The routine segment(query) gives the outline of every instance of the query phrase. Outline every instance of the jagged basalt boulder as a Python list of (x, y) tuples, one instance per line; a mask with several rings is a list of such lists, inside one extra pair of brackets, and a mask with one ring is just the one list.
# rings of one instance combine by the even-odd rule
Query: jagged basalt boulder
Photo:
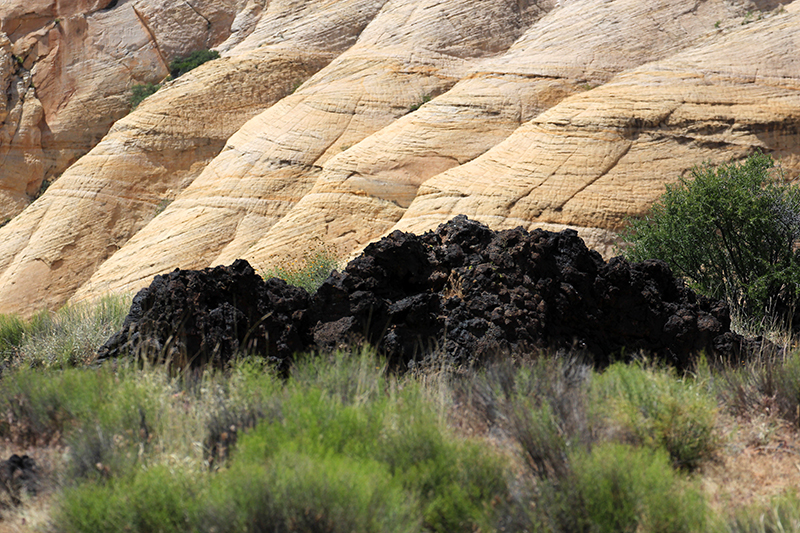
[(343, 334), (361, 335), (380, 346), (391, 358), (405, 362), (427, 350), (438, 349), (463, 361), (478, 359), (500, 352), (537, 349), (577, 349), (591, 355), (598, 364), (606, 364), (612, 357), (646, 351), (681, 367), (686, 365), (691, 354), (704, 350), (709, 353), (725, 349), (727, 356), (736, 355), (741, 340), (736, 335), (716, 344), (717, 338), (731, 330), (727, 304), (696, 295), (673, 276), (665, 263), (654, 260), (632, 265), (620, 257), (605, 263), (599, 254), (588, 249), (575, 231), (550, 232), (539, 230), (528, 232), (520, 228), (497, 232), (461, 216), (420, 237), (397, 231), (367, 247), (362, 255), (349, 264), (343, 273), (332, 276), (312, 300), (315, 343), (328, 347), (342, 341)]
[(27, 455), (19, 456), (14, 454), (7, 460), (0, 460), (0, 491), (7, 493), (13, 505), (19, 505), (21, 502), (20, 496), (23, 491), (32, 496), (36, 494), (39, 480), (39, 472), (35, 460)]
[(305, 328), (305, 316), (309, 298), (306, 292), (277, 279), (263, 280), (246, 261), (237, 260), (233, 264), (196, 271), (178, 269), (168, 274), (155, 277), (151, 285), (137, 293), (121, 330), (113, 335), (99, 350), (98, 358), (102, 360), (128, 352), (138, 354), (149, 359), (166, 360), (181, 366), (222, 365), (238, 352), (256, 353), (281, 361), (307, 346), (300, 335)]
[(341, 272), (334, 272), (313, 296), (276, 280), (262, 281), (245, 261), (202, 271), (178, 271), (156, 278), (151, 287), (138, 294), (123, 328), (100, 351), (104, 357), (135, 347), (185, 354), (188, 362), (223, 362), (238, 350), (248, 349), (284, 362), (296, 351), (334, 348), (362, 341), (374, 344), (399, 368), (430, 354), (444, 354), (462, 362), (475, 362), (496, 354), (525, 350), (579, 350), (602, 366), (615, 358), (646, 352), (683, 369), (698, 351), (736, 359), (756, 345), (731, 332), (729, 309), (724, 302), (698, 296), (676, 279), (664, 262), (653, 260), (632, 264), (619, 257), (605, 262), (597, 252), (588, 249), (575, 231), (552, 232), (517, 229), (496, 232), (461, 215), (422, 236), (396, 231), (369, 246)]

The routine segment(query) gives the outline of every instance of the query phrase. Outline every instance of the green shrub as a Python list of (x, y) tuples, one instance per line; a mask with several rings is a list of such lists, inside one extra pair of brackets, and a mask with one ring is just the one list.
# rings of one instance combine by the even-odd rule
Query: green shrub
[(195, 530), (190, 526), (190, 518), (197, 515), (198, 495), (203, 483), (182, 471), (159, 466), (104, 483), (87, 482), (65, 490), (54, 520), (58, 531), (65, 533), (93, 533), (142, 532), (177, 533)]
[(18, 348), (21, 344), (26, 331), (26, 325), (24, 320), (17, 315), (6, 315), (0, 314), (0, 361), (6, 361), (15, 355)]
[(303, 453), (282, 449), (269, 463), (258, 465), (236, 465), (211, 488), (214, 495), (199, 521), (200, 530), (224, 533), (281, 531), (286, 532), (401, 532), (419, 530), (419, 517), (415, 514), (416, 502), (393, 481), (385, 466), (373, 461), (358, 460), (339, 455), (313, 457)]
[(787, 183), (772, 170), (774, 163), (770, 156), (757, 153), (741, 163), (733, 163), (716, 167), (707, 166), (693, 168), (691, 180), (682, 178), (674, 185), (670, 186), (644, 219), (632, 221), (626, 237), (630, 244), (625, 253), (631, 260), (639, 261), (652, 258), (665, 260), (677, 274), (686, 278), (696, 290), (716, 298), (727, 298), (755, 321), (761, 320), (768, 309), (782, 316), (793, 312), (795, 302), (800, 292), (800, 257), (796, 248), (800, 235), (800, 189)]
[(169, 66), (170, 74), (173, 78), (177, 78), (182, 75), (190, 71), (204, 63), (221, 57), (217, 51), (209, 50), (198, 50), (191, 53), (189, 56), (177, 58), (172, 61)]
[(26, 320), (12, 315), (0, 315), (0, 360), (11, 366), (32, 366), (52, 368), (61, 368), (84, 364), (93, 360), (97, 350), (121, 325), (129, 309), (131, 297), (127, 295), (120, 296), (108, 296), (92, 304), (68, 305), (54, 313), (43, 311)]
[[(383, 476), (388, 476), (390, 485), (403, 490), (405, 500), (418, 502), (414, 509), (416, 518), (430, 531), (469, 531), (489, 523), (492, 517), (491, 500), (505, 493), (504, 469), (500, 460), (478, 444), (453, 439), (438, 419), (437, 414), (418, 386), (405, 382), (402, 387), (380, 376), (383, 366), (371, 361), (373, 377), (367, 376), (365, 361), (355, 359), (347, 369), (345, 361), (329, 367), (334, 375), (326, 375), (325, 367), (306, 362), (299, 381), (289, 381), (279, 420), (264, 421), (240, 440), (234, 462), (256, 470), (266, 464), (279, 464), (294, 468), (288, 461), (294, 456), (303, 461), (327, 461), (347, 457), (347, 462), (337, 464), (336, 468), (351, 464), (356, 478), (362, 470), (379, 478), (366, 484), (384, 487)], [(347, 385), (342, 378), (347, 375), (360, 376), (353, 386)], [(381, 493), (394, 501), (397, 497), (382, 489)], [(315, 375), (317, 384), (310, 384), (309, 376)], [(300, 456), (284, 455), (289, 452), (303, 452)]]
[(704, 530), (707, 508), (701, 492), (672, 470), (668, 456), (661, 450), (638, 448), (616, 443), (607, 443), (595, 447), (591, 453), (580, 451), (572, 453), (574, 494), (579, 497), (573, 512), (583, 515), (588, 529), (599, 533), (640, 532), (698, 532)]
[(412, 105), (409, 109), (409, 113), (417, 111), (419, 108), (430, 101), (432, 97), (431, 95), (424, 95), (421, 101), (417, 103)]
[(161, 88), (161, 84), (146, 83), (144, 84), (136, 84), (131, 87), (131, 99), (130, 97), (131, 110), (136, 109), (141, 102), (149, 96), (157, 92)]
[(616, 363), (594, 378), (592, 385), (592, 404), (601, 426), (619, 434), (623, 439), (628, 438), (652, 447), (663, 447), (669, 454), (676, 466), (692, 469), (712, 456), (718, 445), (714, 431), (716, 416), (716, 404), (703, 387), (687, 379), (677, 379), (668, 369), (660, 370), (633, 364)]
[[(68, 475), (71, 482), (55, 516), (66, 525), (64, 531), (247, 531), (459, 531), (490, 530), (496, 518), (496, 502), (508, 499), (505, 462), (483, 444), (456, 438), (441, 420), (434, 404), (415, 381), (385, 375), (385, 364), (368, 351), (354, 354), (300, 359), (285, 382), (254, 360), (239, 361), (228, 371), (171, 379), (163, 368), (141, 370), (136, 367), (65, 370), (45, 384), (47, 373), (37, 370), (16, 371), (5, 378), (0, 394), (0, 410), (23, 395), (46, 424), (58, 419), (69, 451)], [(217, 442), (233, 448), (225, 459), (225, 467), (201, 475), (201, 461), (186, 458), (209, 431), (217, 435)], [(155, 504), (149, 517), (150, 498), (158, 498), (163, 486), (178, 493)], [(242, 433), (243, 413), (254, 413), (252, 427)], [(159, 529), (153, 527), (168, 512), (176, 518)], [(238, 441), (221, 434), (238, 431)]]
[(68, 448), (66, 468), (72, 479), (90, 478), (95, 479), (124, 474), (143, 461), (147, 461), (152, 448), (158, 441), (167, 416), (164, 400), (172, 390), (169, 382), (154, 373), (143, 374), (136, 368), (107, 368), (72, 368), (63, 370), (19, 369), (4, 375), (0, 384), (0, 409), (4, 414), (0, 427), (0, 437), (21, 446), (32, 445), (67, 444)]

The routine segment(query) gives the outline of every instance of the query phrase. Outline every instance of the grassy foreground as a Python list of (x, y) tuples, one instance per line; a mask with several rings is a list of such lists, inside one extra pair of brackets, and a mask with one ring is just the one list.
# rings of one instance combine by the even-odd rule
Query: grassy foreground
[(129, 301), (110, 298), (93, 307), (71, 308), (27, 320), (0, 316), (0, 433), (2, 457), (25, 453), (37, 460), (40, 478), (34, 494), (23, 491), (20, 507), (0, 488), (0, 531), (86, 532), (437, 531), (735, 532), (800, 531), (800, 499), (792, 489), (800, 483), (798, 420), (800, 412), (800, 356), (796, 352), (779, 360), (762, 360), (737, 368), (700, 362), (693, 374), (683, 376), (648, 363), (616, 364), (600, 372), (573, 358), (543, 354), (497, 360), (483, 368), (424, 367), (402, 376), (389, 373), (379, 356), (368, 350), (300, 357), (285, 380), (258, 359), (243, 357), (224, 371), (170, 374), (168, 370), (127, 360), (98, 367), (90, 365), (92, 353), (122, 321)]

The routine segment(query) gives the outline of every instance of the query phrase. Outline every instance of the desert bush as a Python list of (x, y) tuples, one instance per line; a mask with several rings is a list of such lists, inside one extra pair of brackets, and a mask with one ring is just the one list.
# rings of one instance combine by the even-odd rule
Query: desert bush
[(146, 83), (144, 84), (136, 84), (131, 87), (131, 96), (129, 101), (131, 106), (131, 110), (136, 109), (141, 102), (149, 96), (157, 92), (161, 88), (161, 84)]
[(3, 376), (0, 389), (0, 410), (6, 414), (0, 424), (0, 436), (20, 445), (62, 443), (69, 444), (68, 469), (72, 477), (102, 477), (126, 471), (139, 460), (157, 434), (159, 423), (159, 396), (148, 381), (122, 376), (108, 368), (98, 369), (70, 369), (48, 372), (38, 369), (21, 369)]
[(716, 403), (704, 388), (688, 378), (678, 379), (669, 369), (660, 369), (637, 364), (616, 363), (594, 377), (592, 382), (591, 403), (600, 428), (610, 432), (623, 440), (630, 440), (655, 448), (664, 447), (677, 467), (693, 469), (712, 456), (717, 447), (717, 440), (715, 436)]
[(305, 289), (308, 293), (314, 293), (330, 274), (334, 270), (340, 267), (340, 261), (335, 252), (331, 247), (320, 244), (316, 244), (299, 259), (282, 266), (272, 267), (262, 272), (262, 276), (266, 279), (277, 277), (292, 285)]
[[(352, 469), (348, 476), (367, 487), (380, 487), (382, 505), (390, 505), (389, 501), (414, 502), (412, 523), (422, 523), (425, 529), (433, 531), (469, 531), (491, 521), (490, 501), (505, 491), (504, 469), (499, 459), (477, 444), (454, 439), (438, 420), (435, 410), (420, 389), (412, 383), (399, 384), (381, 375), (383, 365), (373, 360), (355, 358), (352, 362), (341, 361), (337, 364), (300, 363), (297, 383), (291, 379), (287, 384), (287, 395), (281, 406), (281, 420), (264, 421), (240, 439), (234, 463), (253, 470), (279, 464), (294, 470), (290, 460), (300, 461), (296, 468), (302, 470), (309, 461), (322, 470), (329, 461), (331, 470), (344, 474), (343, 468)], [(307, 512), (327, 516), (333, 503), (321, 500)], [(278, 485), (264, 489), (274, 499), (283, 489)], [(385, 487), (394, 487), (402, 492), (402, 499), (393, 491)], [(344, 378), (348, 375), (354, 377), (352, 386)], [(403, 505), (391, 504), (398, 513)], [(240, 509), (241, 516), (247, 516), (247, 509)], [(371, 366), (371, 377), (365, 370)], [(303, 455), (291, 455), (299, 450)], [(368, 474), (374, 479), (361, 478)]]
[[(68, 525), (65, 531), (150, 530), (157, 518), (137, 515), (147, 513), (148, 483), (172, 487), (198, 503), (165, 502), (153, 510), (156, 517), (166, 508), (183, 522), (167, 522), (163, 530), (232, 531), (433, 531), (470, 531), (490, 528), (495, 517), (495, 502), (507, 498), (505, 462), (484, 445), (455, 437), (438, 416), (438, 411), (420, 386), (411, 380), (386, 375), (385, 366), (372, 352), (364, 351), (348, 356), (341, 354), (317, 358), (300, 358), (288, 380), (280, 380), (274, 371), (250, 359), (236, 362), (229, 371), (171, 378), (165, 369), (140, 369), (136, 366), (85, 370), (67, 369), (62, 374), (85, 380), (75, 397), (65, 397), (66, 388), (56, 384), (52, 404), (60, 406), (70, 452), (68, 470), (71, 481), (56, 517)], [(203, 435), (216, 435), (217, 441), (231, 447), (222, 468), (208, 471), (196, 460), (183, 461)], [(241, 413), (254, 413), (252, 427), (238, 433), (236, 441), (222, 436), (227, 424), (244, 424)], [(173, 469), (176, 477), (164, 480)], [(31, 376), (44, 371), (26, 370)]]
[(587, 421), (586, 393), (591, 372), (590, 368), (576, 359), (542, 357), (535, 360), (515, 364), (508, 361), (495, 363), (469, 380), (471, 388), (468, 394), (472, 406), (487, 425), (501, 428), (516, 441), (531, 472), (538, 477), (561, 479), (569, 473), (567, 451), (570, 446), (589, 443), (590, 438)]
[(245, 358), (234, 362), (229, 373), (207, 372), (197, 384), (192, 394), (206, 416), (204, 422), (203, 459), (210, 467), (215, 468), (224, 465), (236, 447), (240, 435), (256, 426), (263, 419), (276, 420), (281, 418), (282, 384), (276, 374), (263, 359), (253, 358)]
[(5, 361), (13, 356), (23, 340), (26, 330), (26, 324), (24, 320), (17, 315), (10, 315), (0, 314), (0, 361)]
[(92, 304), (68, 305), (54, 313), (42, 311), (26, 320), (13, 315), (0, 315), (0, 361), (4, 362), (6, 367), (29, 366), (51, 368), (63, 368), (82, 364), (92, 361), (97, 350), (113, 332), (119, 329), (129, 309), (131, 297), (127, 295), (116, 295), (105, 297)]
[(328, 457), (312, 456), (283, 449), (267, 464), (235, 466), (213, 486), (213, 496), (199, 524), (201, 531), (266, 533), (274, 531), (291, 532), (388, 532), (419, 531), (420, 519), (414, 511), (418, 504), (394, 482), (385, 466), (375, 461), (352, 459), (339, 455)]
[(733, 415), (747, 417), (763, 413), (776, 414), (793, 424), (800, 425), (800, 352), (793, 350), (783, 354), (766, 354), (738, 366), (722, 366), (713, 370), (704, 370), (711, 392), (717, 396), (721, 405)]
[(573, 484), (573, 528), (576, 522), (580, 529), (601, 533), (634, 532), (692, 532), (703, 531), (708, 511), (701, 492), (671, 468), (669, 457), (663, 450), (633, 447), (617, 443), (604, 443), (593, 448), (590, 454), (582, 449), (572, 453), (573, 476), (569, 482)]
[(770, 156), (758, 153), (741, 163), (696, 167), (691, 171), (692, 179), (681, 178), (676, 184), (667, 187), (666, 193), (655, 203), (646, 217), (632, 221), (626, 235), (630, 245), (625, 251), (628, 258), (638, 261), (653, 258), (665, 260), (677, 274), (686, 278), (694, 289), (716, 298), (727, 298), (754, 322), (760, 321), (767, 311), (782, 316), (793, 312), (795, 301), (800, 293), (800, 257), (796, 248), (800, 237), (800, 188), (787, 183), (773, 168), (775, 163)]
[(170, 63), (169, 67), (172, 78), (176, 78), (211, 60), (218, 59), (220, 56), (217, 51), (209, 50), (199, 50), (192, 52), (189, 56), (176, 58)]
[(189, 521), (198, 513), (195, 509), (200, 497), (198, 492), (203, 485), (201, 476), (196, 473), (190, 474), (179, 469), (170, 469), (164, 466), (158, 466), (103, 483), (86, 483), (65, 489), (55, 517), (55, 530), (64, 533), (116, 533), (120, 531), (174, 533), (194, 530)]

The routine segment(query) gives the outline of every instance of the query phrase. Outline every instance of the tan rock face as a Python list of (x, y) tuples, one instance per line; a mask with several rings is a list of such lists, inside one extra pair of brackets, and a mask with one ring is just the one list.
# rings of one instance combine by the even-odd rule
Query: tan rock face
[(169, 60), (194, 50), (219, 44), (227, 38), (236, 12), (237, 2), (204, 0), (189, 3), (164, 0), (131, 0), (112, 3), (108, 0), (70, 2), (9, 0), (0, 7), (0, 28), (9, 38), (10, 46), (0, 45), (10, 51), (13, 61), (9, 62), (0, 57), (0, 80), (12, 78), (25, 86), (23, 90), (5, 88), (6, 108), (30, 102), (24, 116), (22, 112), (4, 116), (3, 127), (8, 131), (25, 130), (19, 140), (1, 138), (0, 151), (5, 149), (12, 162), (0, 168), (0, 190), (14, 191), (14, 200), (0, 208), (0, 217), (17, 214), (37, 193), (43, 179), (52, 180), (102, 139), (113, 123), (129, 111), (129, 89), (132, 84), (159, 81), (167, 75)]
[[(185, 42), (194, 47), (217, 43), (224, 56), (171, 83), (113, 126), (92, 151), (74, 163), (44, 195), (0, 230), (0, 312), (34, 310), (145, 286), (153, 275), (177, 268), (199, 268), (244, 257), (262, 268), (304, 253), (315, 236), (347, 255), (394, 228), (423, 232), (461, 212), (497, 227), (576, 227), (593, 244), (608, 252), (626, 216), (644, 212), (667, 184), (701, 161), (719, 162), (744, 157), (757, 147), (778, 154), (789, 172), (798, 173), (798, 72), (795, 59), (800, 32), (797, 2), (723, 0), (646, 2), (638, 0), (569, 0), (457, 2), (453, 0), (346, 0), (324, 3), (290, 0), (173, 3), (153, 0), (121, 0), (112, 10), (87, 2), (57, 23), (52, 1), (0, 7), (0, 28), (12, 37), (0, 49), (0, 82), (7, 85), (5, 102), (2, 145), (14, 164), (0, 169), (0, 202), (16, 211), (52, 170), (76, 157), (68, 134), (91, 102), (103, 115), (79, 134), (102, 138), (101, 120), (113, 121), (117, 88), (147, 79), (129, 73), (165, 71), (166, 59)], [(81, 88), (79, 72), (103, 72), (110, 91)], [(69, 44), (80, 33), (85, 52)], [(11, 56), (24, 49), (22, 66)], [(111, 64), (125, 64), (128, 78)]]
[[(292, 94), (243, 126), (229, 141), (225, 149), (173, 203), (100, 268), (74, 298), (79, 299), (100, 289), (129, 291), (149, 282), (153, 275), (178, 264), (185, 268), (198, 268), (241, 255), (295, 206), (314, 184), (325, 162), (408, 113), (413, 107), (453, 86), (478, 60), (511, 43), (523, 30), (521, 22), (531, 23), (545, 11), (536, 3), (521, 12), (509, 8), (509, 2), (496, 0), (473, 5), (435, 0), (423, 2), (388, 2), (361, 35), (357, 43)], [(155, 237), (164, 244), (150, 255), (146, 266), (135, 260)]]
[[(260, 265), (279, 264), (285, 257), (303, 249), (303, 244), (312, 235), (348, 254), (392, 228), (403, 216), (423, 183), (437, 174), (466, 163), (487, 152), (522, 125), (567, 97), (609, 80), (614, 74), (668, 55), (705, 37), (717, 20), (730, 17), (738, 8), (722, 0), (697, 3), (693, 0), (646, 4), (637, 0), (614, 1), (578, 0), (553, 10), (534, 23), (506, 53), (481, 62), (451, 90), (326, 163), (317, 182), (292, 211), (261, 237), (247, 252), (235, 251)], [(496, 168), (486, 177), (493, 180), (506, 174), (503, 168)], [(230, 254), (217, 258), (219, 263), (229, 263), (234, 257)], [(502, 185), (497, 184), (491, 194), (502, 196)]]
[(508, 139), (472, 162), (427, 180), (395, 228), (414, 231), (433, 226), (457, 213), (464, 213), (499, 227), (586, 227), (590, 243), (610, 253), (614, 231), (621, 228), (626, 216), (641, 215), (664, 190), (664, 184), (674, 181), (694, 165), (707, 161), (715, 164), (745, 157), (757, 148), (778, 155), (791, 175), (798, 175), (800, 101), (797, 90), (800, 79), (800, 70), (790, 51), (798, 48), (800, 21), (796, 8), (713, 35), (698, 45), (662, 61), (651, 63), (620, 75), (610, 83), (568, 99), (520, 128)]
[[(9, 288), (0, 297), (0, 309), (28, 311), (43, 306), (59, 306), (107, 259), (183, 190), (219, 152), (228, 138), (250, 117), (277, 102), (343, 50), (325, 48), (326, 43), (320, 41), (317, 47), (263, 46), (204, 65), (173, 82), (143, 102), (135, 112), (118, 121), (102, 142), (70, 168), (38, 202), (5, 228), (4, 252), (0, 257), (0, 286)], [(306, 33), (312, 36), (330, 23), (324, 11), (320, 11), (316, 20), (306, 20)], [(349, 4), (362, 18), (374, 15), (379, 8), (366, 9), (363, 1)], [(265, 23), (271, 17), (284, 18), (286, 13), (269, 9), (263, 14)], [(354, 16), (353, 25), (353, 42), (364, 23)], [(31, 301), (30, 307), (20, 308), (19, 301)], [(303, 41), (307, 46), (314, 39), (308, 38)]]

